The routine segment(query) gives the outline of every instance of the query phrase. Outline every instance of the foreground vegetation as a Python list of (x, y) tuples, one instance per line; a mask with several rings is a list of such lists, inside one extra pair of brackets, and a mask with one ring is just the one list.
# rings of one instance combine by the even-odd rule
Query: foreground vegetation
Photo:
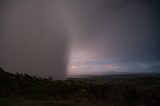
[(160, 106), (160, 78), (158, 77), (146, 77), (133, 79), (109, 79), (111, 80), (101, 79), (102, 80), (95, 79), (89, 80), (91, 79), (71, 79), (63, 81), (59, 80), (54, 80), (51, 78), (46, 79), (42, 78), (38, 78), (34, 76), (30, 76), (26, 74), (18, 74), (20, 73), (13, 74), (6, 72), (1, 68), (0, 69), (0, 106)]

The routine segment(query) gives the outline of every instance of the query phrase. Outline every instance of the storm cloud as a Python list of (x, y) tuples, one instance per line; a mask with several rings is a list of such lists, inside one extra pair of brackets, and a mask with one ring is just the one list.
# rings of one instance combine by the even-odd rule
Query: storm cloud
[(2, 8), (1, 9), (1, 20), (2, 22), (1, 27), (2, 27), (0, 39), (1, 45), (1, 61), (0, 65), (6, 70), (12, 72), (16, 72), (25, 73), (38, 76), (45, 77), (53, 76), (54, 79), (66, 79), (67, 45), (68, 41), (67, 36), (67, 32), (64, 26), (63, 22), (57, 8), (56, 1), (35, 0), (31, 1), (17, 0), (14, 1), (5, 1), (1, 3)]
[(1, 3), (1, 30), (0, 42), (1, 50), (1, 57), (0, 65), (11, 72), (23, 72), (34, 75), (43, 76), (52, 76), (56, 79), (64, 79), (67, 75), (80, 74), (100, 74), (114, 72), (160, 72), (159, 68), (160, 66), (160, 53), (159, 44), (160, 38), (159, 36), (160, 32), (159, 28), (160, 22), (159, 20), (160, 16), (160, 2), (157, 0), (51, 0), (40, 0), (28, 1), (17, 0), (13, 1), (9, 1)]
[[(76, 69), (68, 68), (72, 72), (69, 74), (76, 73), (86, 73), (88, 74), (94, 72), (95, 69), (97, 73), (101, 73), (101, 71), (110, 71), (115, 70), (120, 72), (124, 71), (133, 72), (137, 72), (144, 71), (142, 72), (153, 71), (159, 71), (157, 65), (159, 66), (160, 57), (159, 40), (160, 40), (159, 35), (159, 13), (160, 15), (159, 8), (159, 2), (155, 0), (111, 0), (72, 0), (69, 2), (65, 2), (63, 6), (63, 11), (66, 15), (65, 19), (68, 21), (70, 29), (71, 34), (71, 41), (70, 64), (78, 67)], [(142, 64), (156, 64), (156, 66), (152, 65), (149, 65), (147, 69), (145, 69), (136, 64)], [(109, 65), (108, 64), (119, 68), (112, 69), (104, 68), (105, 64)]]

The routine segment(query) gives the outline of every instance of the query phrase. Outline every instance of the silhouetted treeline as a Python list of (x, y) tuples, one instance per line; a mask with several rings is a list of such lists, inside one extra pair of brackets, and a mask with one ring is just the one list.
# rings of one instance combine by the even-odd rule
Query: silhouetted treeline
[(146, 79), (142, 79), (123, 80), (113, 81), (110, 83), (94, 83), (88, 82), (84, 80), (67, 80), (63, 81), (59, 80), (54, 80), (51, 78), (39, 78), (37, 77), (19, 73), (13, 74), (6, 72), (1, 68), (0, 69), (0, 97), (11, 97), (20, 96), (24, 97), (28, 99), (45, 99), (52, 98), (62, 100), (67, 100), (95, 102), (100, 101), (108, 103), (116, 104), (119, 106), (133, 106), (137, 105), (152, 106), (150, 105), (156, 106), (160, 105), (160, 79), (158, 78)]

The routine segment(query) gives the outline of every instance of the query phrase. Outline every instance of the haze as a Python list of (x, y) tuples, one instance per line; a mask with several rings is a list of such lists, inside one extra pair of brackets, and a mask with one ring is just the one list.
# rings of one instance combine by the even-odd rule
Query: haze
[(160, 3), (156, 0), (51, 0), (39, 0), (27, 1), (19, 0), (9, 1), (1, 0), (0, 13), (1, 16), (0, 20), (1, 24), (0, 41), (0, 66), (6, 70), (13, 73), (17, 72), (44, 77), (52, 76), (55, 79), (64, 79), (68, 76), (72, 75), (89, 74), (103, 74), (119, 72), (160, 72), (160, 58), (159, 39), (160, 41), (159, 33)]

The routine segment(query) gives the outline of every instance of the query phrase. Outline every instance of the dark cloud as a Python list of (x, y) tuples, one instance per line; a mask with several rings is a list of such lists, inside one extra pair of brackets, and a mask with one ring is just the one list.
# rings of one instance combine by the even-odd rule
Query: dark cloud
[[(25, 72), (42, 76), (48, 76), (52, 75), (58, 78), (64, 78), (66, 74), (66, 66), (74, 65), (71, 70), (78, 73), (85, 72), (81, 70), (89, 71), (87, 73), (97, 72), (108, 71), (113, 71), (110, 66), (114, 67), (114, 71), (151, 71), (158, 70), (160, 58), (160, 51), (159, 47), (160, 33), (159, 27), (160, 23), (159, 19), (160, 17), (160, 2), (157, 0), (89, 0), (55, 0), (53, 1), (45, 0), (25, 1), (17, 0), (13, 2), (8, 1), (1, 7), (0, 12), (2, 16), (0, 20), (3, 24), (1, 24), (1, 50), (2, 66), (13, 72), (19, 71), (20, 72)], [(69, 60), (67, 63), (67, 55), (69, 55)]]
[[(63, 7), (65, 12), (68, 16), (66, 16), (70, 24), (72, 35), (72, 47), (71, 58), (72, 64), (76, 63), (79, 64), (96, 64), (97, 62), (102, 63), (110, 63), (114, 64), (121, 63), (125, 63), (124, 67), (128, 67), (124, 70), (141, 71), (139, 70), (143, 70), (135, 64), (140, 61), (145, 63), (147, 61), (151, 62), (160, 60), (159, 56), (160, 52), (159, 45), (160, 45), (159, 40), (159, 13), (159, 2), (155, 0), (151, 1), (152, 0), (119, 0), (118, 2), (115, 0), (91, 0), (85, 1), (76, 1), (68, 2), (64, 3)], [(132, 67), (130, 66), (136, 67), (136, 70), (130, 69), (128, 66)], [(82, 52), (80, 57), (78, 52)], [(90, 55), (94, 55), (94, 57), (90, 56)], [(78, 55), (76, 58), (76, 53)], [(131, 64), (126, 64), (128, 62)], [(154, 71), (153, 69), (149, 71)], [(89, 56), (86, 54), (90, 54)], [(146, 71), (150, 69), (148, 68)], [(151, 67), (154, 68), (154, 66)]]
[(57, 7), (56, 5), (56, 1), (44, 1), (40, 0), (28, 1), (14, 0), (16, 1), (11, 1), (3, 2), (3, 8), (1, 8), (1, 13), (3, 24), (1, 25), (3, 30), (1, 32), (0, 40), (2, 44), (1, 45), (1, 64), (0, 62), (1, 67), (2, 67), (8, 71), (13, 72), (28, 73), (28, 74), (40, 76), (45, 77), (53, 76), (53, 78), (58, 79), (62, 79), (66, 78), (67, 56), (67, 42), (68, 44), (67, 32), (65, 28)]

